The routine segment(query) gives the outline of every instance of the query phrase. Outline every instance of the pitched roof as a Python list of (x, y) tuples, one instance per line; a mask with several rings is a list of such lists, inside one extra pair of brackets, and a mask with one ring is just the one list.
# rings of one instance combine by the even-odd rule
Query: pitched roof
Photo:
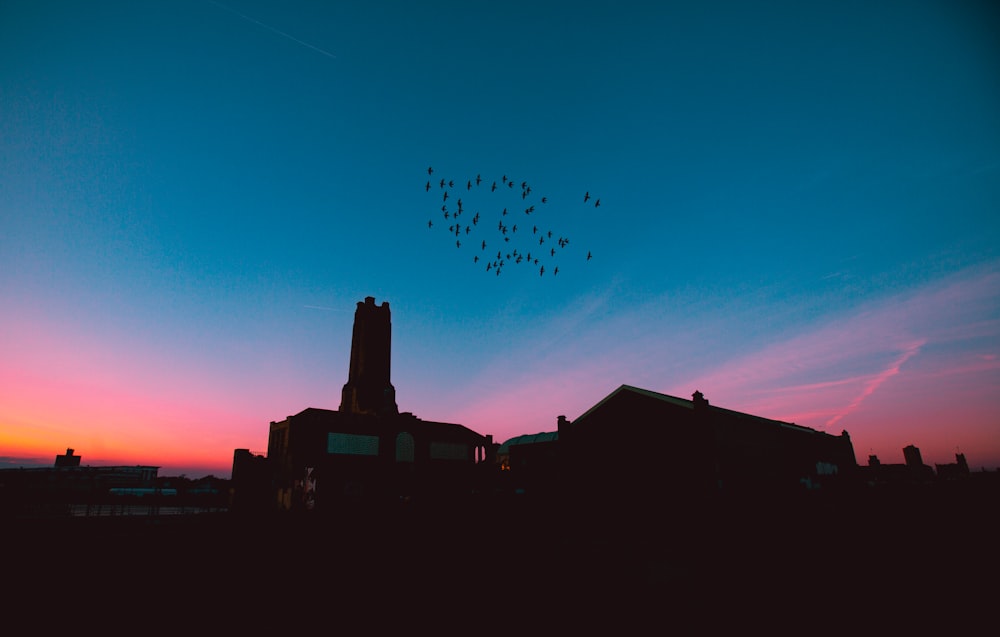
[(576, 420), (584, 418), (598, 409), (614, 397), (623, 392), (628, 391), (673, 404), (677, 406), (683, 407), (691, 409), (693, 405), (692, 401), (628, 385), (623, 384), (616, 389), (577, 418)]
[[(638, 394), (677, 406), (689, 409), (694, 409), (694, 401), (680, 398), (649, 390), (623, 384), (576, 419), (578, 420), (584, 418), (599, 408), (614, 397), (621, 393), (626, 391)], [(707, 408), (712, 411), (726, 415), (730, 417), (776, 425), (805, 432), (824, 433), (810, 428), (783, 421), (767, 418), (723, 408), (708, 404)]]
[(509, 439), (503, 443), (497, 451), (501, 454), (507, 453), (510, 447), (523, 444), (528, 444), (553, 441), (558, 440), (558, 431), (554, 432), (541, 432), (534, 434), (519, 435)]

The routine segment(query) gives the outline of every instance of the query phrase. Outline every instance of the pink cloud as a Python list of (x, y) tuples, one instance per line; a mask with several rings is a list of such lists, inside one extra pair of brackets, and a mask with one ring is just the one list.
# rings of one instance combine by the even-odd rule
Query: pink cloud
[(900, 356), (887, 367), (865, 383), (863, 390), (858, 396), (833, 417), (825, 423), (827, 427), (833, 426), (844, 417), (856, 410), (867, 397), (871, 395), (888, 379), (898, 374), (902, 366), (908, 359), (917, 354), (926, 341), (919, 341), (906, 347)]
[[(518, 367), (503, 361), (462, 388), (468, 398), (443, 412), (451, 419), (486, 433), (513, 435), (554, 430), (556, 415), (579, 416), (620, 384), (627, 383), (686, 398), (697, 388), (716, 405), (821, 429), (847, 427), (860, 450), (877, 442), (894, 450), (912, 442), (909, 433), (937, 431), (922, 414), (937, 413), (943, 376), (953, 378), (957, 392), (967, 396), (966, 421), (951, 428), (956, 441), (971, 432), (962, 445), (991, 452), (987, 434), (1000, 441), (1000, 425), (989, 397), (997, 393), (997, 345), (1000, 341), (1000, 322), (994, 318), (1000, 286), (1000, 273), (991, 269), (960, 274), (899, 295), (878, 300), (817, 323), (801, 325), (785, 337), (765, 342), (734, 357), (727, 356), (726, 346), (743, 317), (719, 318), (721, 311), (680, 322), (672, 317), (678, 312), (655, 302), (618, 313), (592, 324), (581, 315), (572, 321), (576, 330), (570, 348), (538, 355), (527, 348), (510, 353), (511, 360), (532, 362)], [(935, 433), (933, 443), (941, 454), (941, 434)], [(951, 462), (946, 452), (937, 462)], [(991, 461), (1000, 466), (1000, 452)], [(893, 407), (891, 400), (908, 402)], [(733, 350), (744, 344), (733, 341)]]

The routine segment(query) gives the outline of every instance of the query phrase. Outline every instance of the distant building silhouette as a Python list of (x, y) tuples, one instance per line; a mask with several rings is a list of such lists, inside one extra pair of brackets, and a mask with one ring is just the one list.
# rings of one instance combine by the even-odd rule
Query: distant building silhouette
[(462, 425), (422, 420), (411, 413), (399, 413), (390, 377), (391, 327), (389, 303), (376, 306), (374, 297), (358, 303), (355, 315), (348, 380), (343, 387), (340, 410), (309, 408), (270, 425), (266, 457), (241, 449), (235, 450), (232, 479), (234, 492), (233, 505), (273, 511), (304, 510), (331, 511), (345, 504), (377, 502), (421, 501), (468, 496), (486, 487), (495, 469), (495, 450), (491, 435), (484, 436)]
[(39, 467), (4, 469), (0, 470), (0, 506), (8, 512), (20, 513), (43, 512), (50, 514), (66, 513), (68, 505), (101, 502), (122, 493), (155, 488), (159, 470), (157, 466), (135, 465), (81, 466), (82, 457), (69, 448), (65, 454), (57, 454), (53, 465), (49, 467)]
[[(497, 452), (497, 460), (499, 471), (497, 478), (497, 488), (507, 493), (522, 494), (529, 491), (533, 494), (557, 495), (559, 486), (559, 431), (553, 431), (519, 436), (509, 439), (500, 445)], [(565, 416), (559, 416), (559, 422), (565, 421)]]
[(956, 462), (947, 464), (935, 464), (935, 469), (938, 479), (947, 480), (962, 479), (968, 477), (971, 473), (964, 454), (962, 453), (956, 453)]
[(80, 467), (81, 456), (74, 456), (74, 449), (68, 448), (65, 455), (56, 455), (54, 466), (58, 468), (63, 467)]
[(915, 468), (923, 467), (924, 465), (920, 451), (917, 447), (911, 444), (903, 448), (905, 463), (908, 467)]
[(867, 467), (860, 468), (860, 476), (871, 485), (897, 485), (929, 483), (935, 479), (934, 469), (923, 462), (920, 449), (911, 444), (903, 448), (904, 464), (886, 464), (881, 462), (875, 454), (869, 455)]

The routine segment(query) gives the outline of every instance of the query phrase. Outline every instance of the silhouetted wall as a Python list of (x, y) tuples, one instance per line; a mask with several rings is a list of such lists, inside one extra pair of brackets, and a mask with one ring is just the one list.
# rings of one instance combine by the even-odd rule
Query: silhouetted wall
[[(511, 477), (504, 480), (511, 485), (544, 484), (556, 473), (562, 497), (617, 507), (662, 507), (665, 511), (727, 497), (778, 497), (813, 490), (839, 488), (855, 479), (856, 459), (848, 433), (835, 436), (800, 426), (715, 407), (697, 391), (691, 401), (623, 385), (573, 422), (558, 417), (558, 437), (557, 448), (531, 449), (532, 445), (512, 445), (509, 460)], [(555, 467), (544, 466), (555, 459)]]
[(491, 436), (483, 436), (461, 425), (422, 420), (409, 413), (382, 416), (309, 408), (282, 421), (271, 423), (268, 452), (275, 501), (278, 509), (287, 510), (305, 509), (328, 510), (346, 502), (357, 501), (395, 502), (401, 499), (425, 500), (469, 495), (482, 490), (489, 480), (495, 467), (491, 453), (494, 447)]

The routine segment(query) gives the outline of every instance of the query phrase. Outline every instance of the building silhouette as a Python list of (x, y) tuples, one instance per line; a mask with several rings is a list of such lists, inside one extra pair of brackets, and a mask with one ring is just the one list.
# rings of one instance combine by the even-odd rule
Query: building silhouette
[(966, 479), (971, 473), (967, 461), (963, 453), (955, 453), (956, 461), (952, 463), (941, 464), (935, 463), (935, 472), (938, 478), (942, 480)]
[(234, 509), (273, 511), (306, 511), (329, 512), (354, 504), (440, 501), (466, 497), (483, 490), (494, 468), (494, 445), (491, 436), (480, 434), (460, 424), (422, 420), (410, 412), (399, 413), (390, 376), (391, 348), (391, 321), (389, 303), (376, 304), (371, 296), (356, 305), (348, 380), (343, 387), (339, 411), (312, 407), (270, 424), (266, 457), (243, 448), (235, 450), (232, 479)]
[(937, 478), (934, 469), (924, 463), (919, 448), (911, 444), (903, 448), (904, 464), (890, 464), (882, 463), (878, 457), (873, 454), (868, 457), (868, 463), (866, 467), (861, 467), (859, 472), (861, 477), (871, 486), (902, 485), (912, 485), (929, 484)]
[(66, 514), (69, 504), (78, 504), (104, 502), (120, 493), (130, 493), (156, 490), (159, 467), (147, 465), (113, 465), (97, 466), (81, 465), (82, 456), (76, 454), (74, 449), (68, 448), (65, 454), (57, 454), (52, 466), (0, 469), (0, 508), (5, 513), (18, 515), (27, 513), (44, 514)]
[(80, 467), (81, 457), (82, 456), (74, 455), (74, 449), (68, 447), (66, 454), (61, 454), (56, 456), (54, 465), (56, 468), (73, 467)]
[(857, 467), (851, 438), (846, 431), (833, 435), (805, 427), (713, 406), (700, 391), (687, 400), (623, 384), (572, 422), (560, 415), (557, 420), (557, 431), (516, 437), (504, 442), (499, 449), (503, 481), (518, 493), (560, 497), (596, 505), (643, 507), (652, 503), (694, 506), (722, 498), (795, 496), (807, 491), (842, 489), (852, 481)]
[[(311, 407), (270, 424), (266, 453), (235, 449), (230, 491), (233, 511), (274, 512), (294, 511), (333, 512), (354, 504), (454, 503), (473, 500), (491, 507), (516, 500), (567, 505), (576, 510), (633, 512), (660, 507), (676, 511), (729, 502), (789, 502), (789, 498), (815, 501), (825, 494), (850, 495), (869, 485), (905, 480), (913, 482), (934, 480), (935, 470), (923, 463), (919, 449), (912, 445), (904, 448), (904, 465), (883, 465), (872, 455), (866, 468), (858, 465), (849, 432), (835, 434), (713, 405), (699, 390), (688, 399), (622, 384), (573, 421), (558, 415), (555, 430), (512, 437), (502, 444), (461, 424), (424, 420), (398, 408), (391, 378), (391, 316), (388, 302), (377, 305), (370, 295), (356, 307), (347, 382), (342, 386), (339, 410)], [(955, 465), (938, 465), (938, 472), (952, 476), (968, 471), (962, 455)]]

